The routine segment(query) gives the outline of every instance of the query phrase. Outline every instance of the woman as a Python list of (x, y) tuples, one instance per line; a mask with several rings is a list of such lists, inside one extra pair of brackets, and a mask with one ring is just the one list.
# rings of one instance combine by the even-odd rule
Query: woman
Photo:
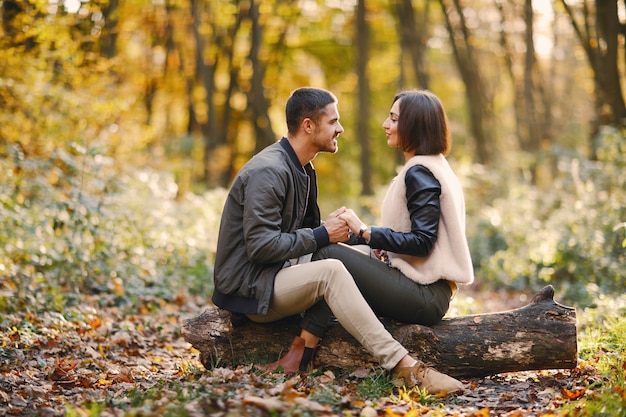
[[(313, 260), (332, 258), (341, 260), (354, 279), (363, 295), (377, 315), (412, 324), (432, 325), (441, 320), (447, 311), (458, 284), (472, 284), (474, 277), (472, 263), (465, 233), (465, 209), (463, 193), (460, 183), (445, 158), (450, 148), (447, 118), (441, 101), (431, 92), (414, 90), (399, 93), (394, 98), (389, 115), (383, 124), (389, 146), (399, 148), (404, 154), (405, 164), (391, 183), (382, 204), (380, 227), (366, 226), (350, 208), (339, 216), (346, 221), (355, 237), (351, 242), (368, 246), (353, 246), (334, 244), (318, 250), (314, 255)], [(416, 373), (414, 367), (400, 367), (393, 370), (394, 378), (408, 380)]]
[(465, 233), (465, 204), (461, 185), (444, 156), (449, 152), (450, 146), (447, 118), (441, 101), (432, 92), (413, 90), (395, 95), (389, 115), (383, 124), (389, 146), (398, 148), (403, 152), (406, 162), (388, 188), (381, 210), (381, 227), (366, 226), (352, 210), (346, 210), (341, 216), (357, 236), (356, 243), (366, 243), (370, 248), (331, 245), (316, 252), (314, 259), (339, 258), (354, 278), (361, 292), (377, 314), (407, 323), (432, 325), (440, 321), (449, 308), (449, 304), (458, 284), (471, 284), (474, 278), (472, 263)]
[[(447, 310), (455, 282), (471, 282), (473, 278), (469, 252), (464, 240), (462, 194), (458, 182), (441, 154), (448, 151), (449, 146), (445, 114), (440, 102), (429, 92), (406, 92), (396, 96), (390, 115), (383, 125), (386, 131), (389, 145), (403, 149), (408, 163), (391, 186), (383, 206), (383, 227), (366, 227), (352, 210), (346, 210), (337, 215), (346, 221), (358, 243), (367, 243), (376, 250), (366, 253), (344, 244), (333, 244), (318, 250), (313, 256), (313, 260), (338, 258), (353, 278), (365, 299), (377, 314), (412, 323), (433, 324), (440, 320)], [(382, 344), (373, 341), (383, 335), (388, 335), (374, 314), (362, 307), (361, 294), (354, 294), (349, 297), (343, 296), (333, 305), (327, 297), (316, 305), (313, 323), (305, 322), (300, 336), (295, 339), (289, 352), (278, 361), (262, 368), (275, 369), (303, 370), (309, 364), (312, 352), (304, 346), (314, 346), (319, 340), (331, 315), (345, 307), (351, 310), (350, 318), (362, 317), (361, 325), (350, 328), (345, 317), (336, 317), (366, 348), (371, 343), (370, 351), (377, 351)], [(391, 370), (393, 381), (399, 386), (419, 386), (433, 392), (452, 392), (463, 389), (463, 384), (451, 377), (436, 371), (413, 357), (395, 341), (389, 340), (387, 350), (395, 352), (397, 359), (381, 362), (382, 366)], [(430, 259), (437, 261), (457, 251), (461, 252), (459, 274), (449, 275), (447, 269), (431, 264)], [(442, 231), (446, 234), (448, 218), (461, 222), (450, 227), (452, 231), (460, 235), (454, 239), (441, 238)], [(441, 176), (442, 186), (428, 168)], [(440, 211), (440, 193), (442, 206)]]

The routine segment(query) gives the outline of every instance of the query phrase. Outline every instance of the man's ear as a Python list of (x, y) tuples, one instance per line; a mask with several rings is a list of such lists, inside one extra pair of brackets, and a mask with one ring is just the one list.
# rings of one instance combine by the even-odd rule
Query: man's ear
[(306, 133), (311, 133), (313, 132), (315, 123), (309, 118), (304, 118), (301, 124), (301, 125), (303, 129)]

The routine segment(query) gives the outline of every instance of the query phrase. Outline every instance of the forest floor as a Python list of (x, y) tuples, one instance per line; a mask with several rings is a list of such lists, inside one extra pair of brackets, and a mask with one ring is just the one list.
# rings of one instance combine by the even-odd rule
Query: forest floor
[[(149, 297), (129, 303), (114, 295), (83, 296), (78, 304), (61, 314), (52, 311), (36, 315), (27, 312), (4, 315), (0, 322), (0, 416), (160, 416), (164, 415), (213, 416), (387, 416), (557, 416), (563, 404), (584, 394), (585, 388), (595, 376), (594, 367), (582, 365), (573, 370), (562, 370), (512, 373), (465, 381), (470, 388), (459, 394), (445, 397), (426, 396), (418, 390), (402, 391), (392, 390), (380, 395), (376, 389), (376, 370), (361, 370), (340, 374), (321, 370), (306, 376), (258, 373), (249, 367), (205, 369), (198, 360), (198, 353), (181, 336), (181, 322), (202, 312), (203, 300), (182, 294), (169, 302)], [(523, 305), (515, 295), (495, 293), (471, 295), (484, 312), (503, 311)]]

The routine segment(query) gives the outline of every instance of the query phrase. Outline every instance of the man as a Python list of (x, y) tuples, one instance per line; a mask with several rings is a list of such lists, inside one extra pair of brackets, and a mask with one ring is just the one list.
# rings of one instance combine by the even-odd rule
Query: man
[(301, 335), (295, 337), (288, 353), (277, 362), (259, 368), (265, 369), (282, 369), (286, 373), (308, 370), (314, 350), (327, 327), (331, 315), (372, 354), (378, 357), (383, 367), (402, 377), (405, 385), (412, 386), (418, 383), (435, 391), (451, 391), (463, 388), (460, 382), (427, 367), (410, 356), (407, 350), (390, 335), (367, 304), (350, 274), (341, 261), (334, 259), (311, 261), (313, 252), (332, 243), (348, 240), (349, 228), (339, 216), (347, 210), (342, 208), (330, 214), (322, 225), (318, 206), (316, 176), (311, 162), (319, 152), (337, 152), (337, 137), (344, 131), (340, 123), (336, 96), (323, 89), (305, 87), (293, 91), (286, 104), (287, 137), (269, 146), (248, 161), (236, 176), (224, 206), (219, 232), (214, 273), (215, 287), (213, 297), (214, 304), (229, 311), (244, 314), (255, 322), (269, 322), (304, 312)]
[(285, 265), (332, 242), (345, 241), (349, 231), (346, 223), (333, 214), (321, 225), (319, 208), (317, 202), (317, 185), (315, 171), (311, 162), (319, 152), (336, 152), (338, 148), (337, 138), (344, 130), (340, 123), (336, 97), (323, 89), (302, 88), (292, 93), (286, 108), (288, 136), (269, 146), (245, 164), (235, 178), (224, 207), (220, 227), (214, 272), (215, 288), (212, 301), (218, 306), (237, 313), (264, 315), (268, 314), (275, 276)]
[[(286, 301), (289, 308), (270, 309), (277, 274), (288, 281), (290, 273), (298, 274), (297, 270), (284, 267), (307, 261), (314, 251), (329, 244), (346, 240), (349, 232), (346, 223), (337, 217), (343, 210), (332, 213), (322, 226), (317, 198), (317, 184), (315, 171), (311, 162), (319, 152), (335, 153), (338, 149), (337, 138), (344, 130), (340, 123), (336, 97), (326, 90), (306, 87), (295, 90), (289, 98), (286, 106), (287, 136), (263, 150), (242, 167), (235, 179), (224, 206), (220, 227), (214, 272), (215, 288), (213, 298), (215, 305), (230, 311), (248, 315), (253, 320), (266, 322), (302, 312), (301, 300)], [(311, 311), (310, 315), (321, 309), (320, 318), (327, 321), (328, 307), (323, 303)]]

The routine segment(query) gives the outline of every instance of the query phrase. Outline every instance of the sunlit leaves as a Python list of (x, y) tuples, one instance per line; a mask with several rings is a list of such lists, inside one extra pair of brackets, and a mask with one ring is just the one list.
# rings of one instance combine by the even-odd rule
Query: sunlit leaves
[[(607, 129), (598, 139), (597, 143), (601, 161), (592, 161), (580, 155), (558, 155), (553, 177), (548, 184), (512, 181), (503, 174), (498, 181), (480, 169), (475, 172), (461, 171), (469, 183), (466, 189), (470, 245), (477, 269), (478, 279), (518, 288), (549, 282), (561, 289), (567, 299), (586, 305), (594, 296), (595, 291), (588, 286), (593, 283), (599, 291), (610, 292), (624, 288), (623, 266), (626, 261), (626, 253), (623, 246), (626, 239), (626, 228), (620, 227), (626, 214), (623, 203), (626, 199), (626, 176), (623, 164), (625, 138), (615, 130)], [(492, 183), (496, 195), (491, 204), (475, 206), (473, 195), (489, 191), (479, 188)], [(503, 194), (497, 188), (507, 182), (510, 186)]]
[[(4, 160), (2, 169), (12, 174), (4, 177), (0, 189), (0, 238), (3, 248), (0, 258), (0, 274), (6, 279), (0, 290), (0, 305), (8, 310), (19, 309), (26, 305), (33, 309), (46, 307), (62, 311), (63, 304), (76, 302), (71, 293), (87, 291), (109, 291), (124, 300), (149, 291), (173, 298), (181, 282), (187, 282), (189, 291), (211, 294), (211, 261), (216, 243), (216, 231), (224, 196), (224, 190), (217, 190), (204, 196), (178, 195), (178, 188), (171, 178), (148, 171), (119, 176), (108, 160), (94, 150), (75, 145), (56, 151), (50, 160)], [(154, 286), (158, 281), (166, 284)]]

